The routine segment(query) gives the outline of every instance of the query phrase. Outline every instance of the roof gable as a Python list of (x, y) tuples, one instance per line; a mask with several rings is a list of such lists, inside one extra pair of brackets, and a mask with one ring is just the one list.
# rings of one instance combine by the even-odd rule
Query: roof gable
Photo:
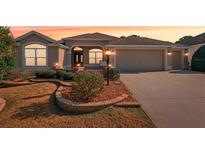
[(50, 44), (48, 45), (58, 46), (62, 48), (67, 49), (68, 47), (53, 39), (47, 36), (35, 31), (31, 31), (15, 39), (17, 42), (22, 40), (23, 39), (32, 35), (35, 35), (45, 40)]
[(42, 38), (51, 43), (53, 43), (57, 41), (53, 39), (38, 32), (34, 31), (31, 31), (27, 33), (23, 35), (22, 35), (14, 40), (19, 41), (20, 41), (25, 38), (31, 35), (33, 35), (33, 34), (38, 36)]
[(118, 39), (118, 37), (112, 36), (109, 35), (96, 32), (97, 33), (89, 33), (75, 36), (71, 37), (63, 38), (63, 40), (103, 40), (107, 41), (105, 40), (110, 41), (116, 39)]
[(133, 35), (123, 38), (120, 38), (116, 40), (110, 42), (109, 45), (174, 45), (174, 43), (170, 43), (172, 42), (158, 40), (145, 37), (141, 37)]

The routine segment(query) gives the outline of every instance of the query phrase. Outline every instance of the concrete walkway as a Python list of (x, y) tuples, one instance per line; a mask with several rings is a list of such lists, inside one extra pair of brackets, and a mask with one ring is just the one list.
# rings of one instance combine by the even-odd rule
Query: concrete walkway
[(149, 73), (127, 74), (122, 74), (121, 79), (124, 83), (133, 93), (136, 98), (142, 106), (142, 107), (158, 128), (159, 127), (205, 127), (205, 74), (196, 72), (180, 72), (174, 71), (172, 72), (155, 72)]

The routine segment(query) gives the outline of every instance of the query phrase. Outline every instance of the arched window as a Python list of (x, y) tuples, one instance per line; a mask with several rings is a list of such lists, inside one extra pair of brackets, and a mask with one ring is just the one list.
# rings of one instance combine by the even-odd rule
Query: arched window
[(90, 50), (89, 51), (89, 64), (99, 64), (101, 60), (102, 62), (103, 59), (103, 51), (100, 49), (92, 49)]
[(47, 56), (46, 47), (45, 45), (37, 44), (30, 44), (25, 46), (25, 66), (47, 66)]

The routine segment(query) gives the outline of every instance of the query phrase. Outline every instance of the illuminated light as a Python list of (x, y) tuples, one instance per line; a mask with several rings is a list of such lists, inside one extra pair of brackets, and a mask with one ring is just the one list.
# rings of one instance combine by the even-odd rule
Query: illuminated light
[(79, 63), (75, 66), (80, 67), (81, 65)]
[(187, 52), (186, 51), (184, 55), (187, 56), (190, 54)]
[(108, 67), (112, 67), (111, 63), (110, 65), (109, 63)]
[(169, 56), (172, 55), (172, 52), (168, 51), (168, 53), (167, 53)]
[(112, 52), (108, 50), (104, 53), (108, 56), (109, 56), (113, 53)]
[(54, 66), (59, 66), (59, 63), (55, 62), (57, 63), (54, 63)]

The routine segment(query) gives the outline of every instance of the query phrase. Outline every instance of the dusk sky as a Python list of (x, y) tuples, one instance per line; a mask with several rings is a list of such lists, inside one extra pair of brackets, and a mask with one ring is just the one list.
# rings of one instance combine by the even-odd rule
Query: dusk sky
[(69, 27), (61, 26), (17, 26), (19, 27), (13, 26), (11, 30), (15, 38), (19, 36), (32, 30), (35, 30), (48, 36), (54, 39), (59, 40), (62, 38), (87, 33), (99, 32), (104, 33), (106, 34), (120, 37), (121, 36), (128, 36), (134, 34), (146, 37), (168, 41), (174, 42), (180, 38), (181, 37), (186, 35), (190, 35), (194, 36), (205, 32), (205, 26), (175, 26), (169, 26), (171, 27), (165, 26), (133, 26), (135, 27), (125, 26), (121, 27), (111, 26), (106, 27), (104, 26), (88, 26), (90, 27), (84, 26), (67, 26)]

